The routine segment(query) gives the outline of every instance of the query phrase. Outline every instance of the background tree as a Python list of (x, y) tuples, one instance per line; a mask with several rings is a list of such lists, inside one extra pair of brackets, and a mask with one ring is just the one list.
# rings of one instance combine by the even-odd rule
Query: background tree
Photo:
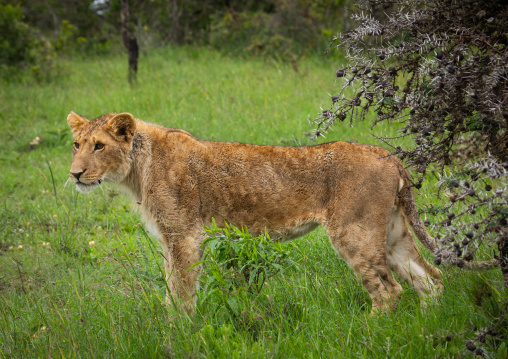
[(122, 0), (121, 5), (121, 11), (120, 15), (121, 19), (121, 31), (123, 43), (128, 53), (129, 74), (128, 77), (131, 87), (136, 80), (138, 65), (139, 49), (136, 36), (131, 28), (130, 13), (129, 0)]
[[(441, 0), (432, 2), (413, 0), (393, 1), (359, 1), (351, 14), (356, 23), (354, 29), (336, 36), (334, 45), (347, 53), (348, 65), (337, 70), (336, 76), (343, 81), (342, 89), (332, 97), (332, 105), (316, 119), (316, 135), (326, 132), (338, 121), (372, 120), (374, 126), (384, 121), (395, 121), (404, 125), (396, 138), (377, 137), (393, 148), (393, 153), (401, 158), (414, 173), (413, 186), (419, 190), (429, 170), (438, 175), (440, 187), (438, 194), (447, 204), (423, 208), (422, 213), (435, 219), (424, 223), (439, 233), (435, 238), (441, 245), (441, 250), (436, 253), (435, 263), (447, 262), (463, 267), (479, 253), (500, 264), (506, 289), (508, 289), (508, 197), (506, 178), (508, 163), (508, 3), (499, 1)], [(480, 331), (477, 340), (481, 341), (490, 331)], [(474, 351), (474, 342), (467, 347)]]

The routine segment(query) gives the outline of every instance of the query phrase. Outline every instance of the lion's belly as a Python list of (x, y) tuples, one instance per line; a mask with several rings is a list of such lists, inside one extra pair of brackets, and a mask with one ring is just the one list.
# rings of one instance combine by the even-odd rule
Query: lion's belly
[[(284, 232), (282, 236), (278, 236), (283, 240), (291, 240), (305, 235), (311, 232), (319, 226), (319, 223), (315, 222), (308, 222), (310, 223), (305, 223), (294, 227), (287, 232), (285, 234)], [(275, 234), (273, 235), (270, 234), (270, 237), (275, 238), (277, 238), (277, 233), (273, 233)]]
[(253, 207), (251, 211), (247, 210), (230, 212), (223, 208), (222, 215), (217, 215), (218, 211), (203, 222), (211, 222), (211, 217), (213, 217), (218, 225), (224, 220), (238, 227), (245, 226), (252, 235), (259, 235), (268, 232), (271, 239), (290, 240), (303, 236), (317, 228), (321, 224), (326, 223), (324, 214), (319, 211), (309, 211), (305, 213), (300, 210), (296, 207), (293, 207), (293, 211), (279, 211), (275, 208), (267, 208), (266, 211)]

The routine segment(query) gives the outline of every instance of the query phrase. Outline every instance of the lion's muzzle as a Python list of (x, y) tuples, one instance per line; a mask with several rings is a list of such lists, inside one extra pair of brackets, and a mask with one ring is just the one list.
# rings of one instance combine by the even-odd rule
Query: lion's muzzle
[(71, 170), (70, 175), (73, 177), (79, 182), (79, 179), (84, 172), (86, 172), (86, 168), (85, 170), (77, 172), (72, 172)]

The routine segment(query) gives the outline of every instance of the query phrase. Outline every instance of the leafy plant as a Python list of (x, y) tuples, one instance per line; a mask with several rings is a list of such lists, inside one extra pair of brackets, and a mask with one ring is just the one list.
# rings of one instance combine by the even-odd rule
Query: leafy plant
[(0, 64), (11, 65), (27, 62), (29, 63), (33, 60), (30, 51), (34, 44), (34, 39), (30, 32), (29, 26), (23, 22), (23, 15), (21, 10), (18, 6), (6, 5), (0, 5)]
[(286, 267), (290, 265), (289, 256), (291, 252), (278, 241), (272, 241), (267, 233), (253, 238), (245, 228), (240, 229), (225, 222), (224, 228), (217, 227), (214, 220), (212, 227), (206, 229), (209, 236), (203, 243), (203, 261), (196, 264), (205, 263), (205, 268), (203, 278), (204, 283), (203, 294), (203, 300), (212, 300), (220, 306), (224, 306), (232, 317), (238, 317), (249, 304), (259, 296), (267, 280), (278, 274)]

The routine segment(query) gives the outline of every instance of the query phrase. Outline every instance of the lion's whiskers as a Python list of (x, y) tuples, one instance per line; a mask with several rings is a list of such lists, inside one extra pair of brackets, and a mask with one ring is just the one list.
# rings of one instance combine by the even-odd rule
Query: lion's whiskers
[(70, 178), (67, 178), (67, 179), (64, 183), (62, 187), (64, 189), (67, 187), (70, 181)]

